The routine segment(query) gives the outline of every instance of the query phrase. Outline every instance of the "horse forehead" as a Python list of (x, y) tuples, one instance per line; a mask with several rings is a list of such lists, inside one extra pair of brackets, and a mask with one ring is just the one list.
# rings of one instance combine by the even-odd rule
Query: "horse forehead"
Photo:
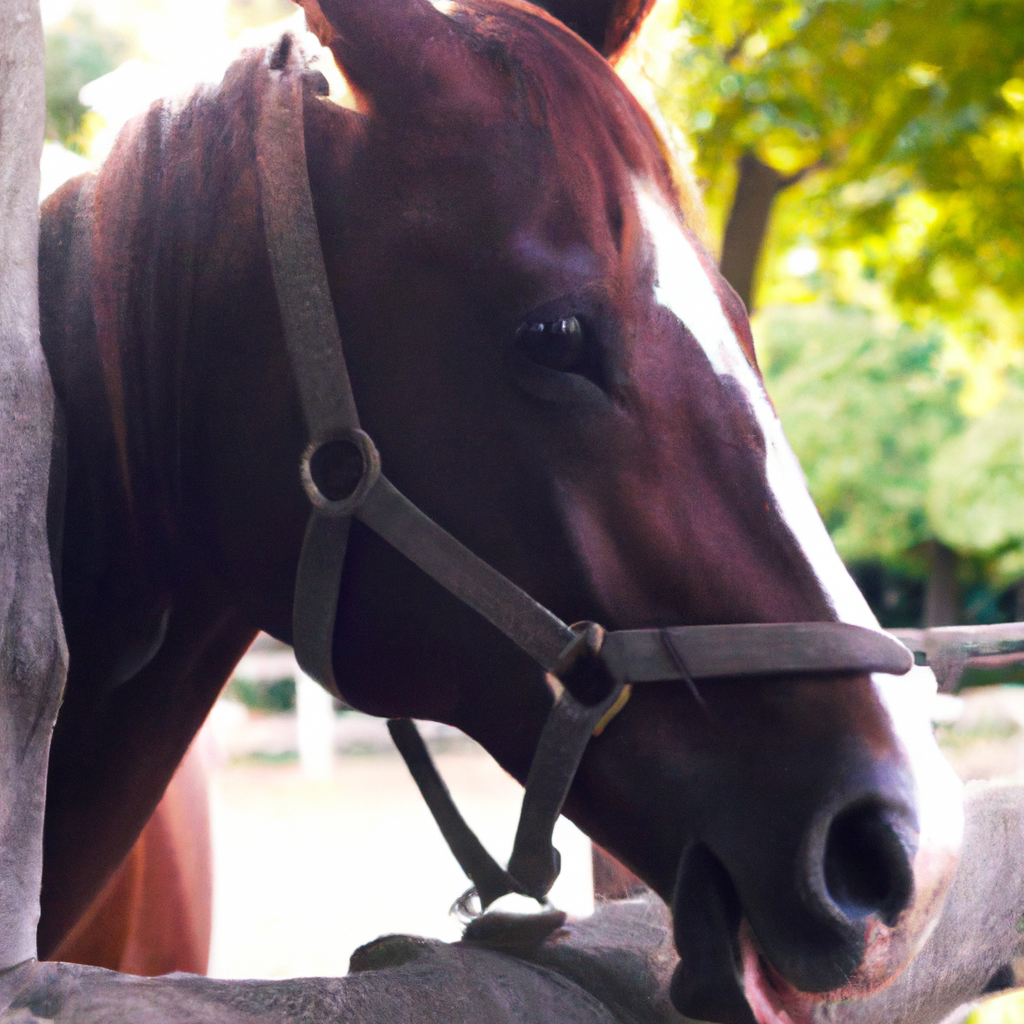
[[(651, 127), (629, 90), (608, 63), (570, 31), (540, 8), (515, 0), (473, 0), (446, 5), (471, 44), (464, 49), (466, 83), (470, 85), (470, 94), (439, 96), (444, 118), (457, 110), (470, 117), (489, 144), (483, 153), (506, 150), (499, 142), (503, 136), (518, 153), (531, 154), (533, 142), (551, 146), (562, 173), (573, 163), (605, 162), (614, 150), (628, 151), (628, 162), (638, 167), (658, 162), (663, 158)], [(464, 122), (457, 126), (466, 144), (473, 145), (473, 132)]]
[(690, 231), (685, 228), (679, 211), (654, 183), (648, 180), (633, 178), (632, 192), (646, 240), (653, 257), (655, 279), (654, 296), (659, 304), (669, 309), (697, 341), (717, 374), (736, 377), (751, 387), (750, 373), (759, 380), (760, 374), (757, 366), (749, 324), (742, 302), (723, 279), (709, 256)]
[(570, 281), (586, 281), (597, 277), (602, 269), (602, 262), (593, 249), (583, 242), (575, 242), (564, 246), (557, 244), (539, 232), (520, 228), (513, 234), (511, 249), (512, 253), (518, 263), (549, 278), (563, 278)]
[(735, 328), (737, 312), (731, 309), (717, 275), (700, 246), (683, 227), (676, 211), (665, 200), (663, 194), (643, 181), (636, 181), (634, 188), (640, 218), (652, 253), (655, 301), (673, 314), (699, 346), (718, 378), (735, 381), (746, 400), (747, 412), (763, 442), (765, 478), (778, 515), (802, 553), (826, 599), (840, 620), (870, 627), (877, 624), (864, 599), (840, 559), (811, 498), (803, 472), (784, 435), (783, 430), (763, 386), (752, 351)]

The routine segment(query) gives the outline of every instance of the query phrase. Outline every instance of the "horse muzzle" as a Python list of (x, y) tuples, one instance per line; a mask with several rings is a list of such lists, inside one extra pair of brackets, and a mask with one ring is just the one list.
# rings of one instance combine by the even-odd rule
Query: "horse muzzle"
[(769, 840), (753, 818), (747, 830), (729, 830), (739, 841), (694, 841), (681, 858), (673, 902), (676, 946), (681, 958), (672, 985), (672, 1002), (687, 1017), (730, 1024), (810, 1024), (817, 1004), (865, 997), (889, 985), (922, 946), (938, 918), (957, 861), (959, 832), (947, 822), (941, 837), (922, 817), (935, 809), (918, 806), (907, 772), (891, 771), (837, 799), (813, 818), (803, 837), (787, 849), (785, 837)]

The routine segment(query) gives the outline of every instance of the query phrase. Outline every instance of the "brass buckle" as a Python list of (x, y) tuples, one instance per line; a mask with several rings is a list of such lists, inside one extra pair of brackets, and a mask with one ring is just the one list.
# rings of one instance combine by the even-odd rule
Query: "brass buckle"
[(577, 636), (567, 646), (547, 675), (549, 685), (557, 695), (558, 687), (564, 687), (584, 706), (591, 707), (604, 702), (618, 685), (601, 655), (606, 631), (598, 624), (591, 622), (579, 622), (570, 627)]

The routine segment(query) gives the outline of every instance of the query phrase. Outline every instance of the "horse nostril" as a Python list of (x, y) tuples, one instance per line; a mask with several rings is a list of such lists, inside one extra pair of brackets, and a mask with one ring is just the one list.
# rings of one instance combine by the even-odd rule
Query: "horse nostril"
[(875, 913), (889, 926), (894, 926), (901, 912), (912, 902), (913, 874), (910, 851), (893, 824), (893, 813), (873, 803), (862, 803), (839, 812), (829, 827), (824, 856), (824, 879), (829, 896), (848, 919), (856, 921)]

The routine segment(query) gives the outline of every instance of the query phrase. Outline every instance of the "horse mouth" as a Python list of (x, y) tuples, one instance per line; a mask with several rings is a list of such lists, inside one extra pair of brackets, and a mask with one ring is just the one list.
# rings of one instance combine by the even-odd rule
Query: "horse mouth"
[(774, 970), (759, 948), (748, 921), (745, 917), (741, 922), (737, 939), (741, 966), (743, 991), (750, 1010), (757, 1024), (813, 1024), (815, 1007), (822, 999), (822, 995), (812, 995), (798, 991)]
[[(786, 980), (771, 964), (756, 938), (746, 915), (728, 922), (725, 915), (713, 912), (706, 924), (714, 920), (713, 930), (717, 935), (704, 931), (701, 954), (693, 958), (693, 949), (681, 943), (680, 927), (676, 926), (677, 944), (682, 959), (673, 978), (672, 1000), (678, 1010), (688, 1017), (726, 1024), (814, 1024), (816, 1007), (829, 998), (829, 994), (803, 992)], [(711, 904), (726, 907), (735, 893), (721, 888), (724, 879), (718, 878)], [(691, 929), (683, 928), (691, 940), (702, 941)], [(715, 950), (720, 955), (713, 965), (707, 954)]]
[[(864, 938), (845, 950), (833, 949), (821, 987), (811, 991), (796, 987), (775, 967), (756, 935), (728, 871), (706, 846), (695, 844), (684, 854), (673, 902), (674, 937), (680, 958), (672, 980), (671, 999), (676, 1008), (688, 1018), (727, 1024), (813, 1024), (821, 1004), (844, 998), (858, 998), (884, 986), (892, 977), (891, 949), (892, 931), (879, 921), (864, 922)], [(816, 941), (817, 952), (825, 952)]]
[(944, 895), (944, 889), (923, 904), (909, 908), (891, 926), (872, 916), (858, 923), (864, 937), (843, 955), (836, 949), (830, 971), (839, 969), (844, 979), (839, 985), (810, 991), (796, 987), (774, 966), (753, 929), (727, 871), (708, 850), (699, 847), (689, 852), (680, 879), (688, 884), (677, 887), (673, 910), (676, 945), (680, 960), (672, 980), (671, 997), (676, 1009), (689, 1018), (727, 1024), (814, 1024), (821, 1019), (825, 1004), (870, 996), (889, 986), (931, 931), (922, 924)]

